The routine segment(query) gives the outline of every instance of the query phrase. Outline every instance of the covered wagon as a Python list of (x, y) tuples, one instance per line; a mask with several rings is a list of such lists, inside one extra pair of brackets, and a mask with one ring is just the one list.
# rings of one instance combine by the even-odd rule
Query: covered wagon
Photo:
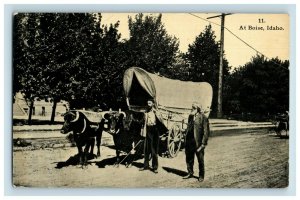
[(138, 67), (131, 67), (125, 71), (123, 79), (123, 86), (126, 98), (127, 104), (130, 110), (137, 112), (145, 112), (147, 104), (147, 100), (153, 99), (155, 103), (155, 107), (161, 112), (164, 120), (164, 124), (169, 131), (161, 136), (161, 142), (166, 144), (165, 149), (168, 156), (175, 157), (179, 151), (184, 141), (184, 135), (187, 124), (187, 120), (193, 103), (197, 103), (202, 109), (207, 117), (209, 116), (211, 108), (212, 96), (212, 88), (210, 84), (206, 82), (201, 82), (183, 81), (166, 78), (156, 74), (150, 73)]

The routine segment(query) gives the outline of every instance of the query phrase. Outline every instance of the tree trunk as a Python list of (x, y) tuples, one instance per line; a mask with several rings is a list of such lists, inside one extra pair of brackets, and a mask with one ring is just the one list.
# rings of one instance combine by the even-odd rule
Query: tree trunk
[(53, 104), (51, 118), (50, 123), (53, 124), (54, 124), (56, 110), (57, 104), (57, 100), (54, 99)]
[(28, 125), (31, 125), (32, 123), (32, 115), (34, 104), (34, 100), (30, 100), (29, 110), (28, 119)]

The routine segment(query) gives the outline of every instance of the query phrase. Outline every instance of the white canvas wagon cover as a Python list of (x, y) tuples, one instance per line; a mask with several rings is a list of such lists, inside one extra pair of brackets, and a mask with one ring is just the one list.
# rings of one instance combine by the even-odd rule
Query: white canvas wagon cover
[(210, 84), (206, 82), (201, 82), (183, 81), (171, 79), (154, 74), (148, 72), (140, 68), (136, 67), (131, 67), (125, 71), (123, 79), (123, 83), (124, 91), (126, 96), (127, 104), (131, 110), (142, 111), (146, 108), (147, 100), (153, 98), (158, 109), (162, 109), (174, 112), (185, 114), (189, 113), (193, 103), (197, 103), (204, 110), (206, 115), (209, 116), (212, 99), (212, 88)]

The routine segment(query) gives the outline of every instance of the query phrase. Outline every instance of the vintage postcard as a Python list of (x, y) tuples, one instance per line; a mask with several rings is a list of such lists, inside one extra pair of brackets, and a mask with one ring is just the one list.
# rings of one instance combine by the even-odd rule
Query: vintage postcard
[(13, 17), (13, 136), (13, 165), (12, 174), (14, 187), (66, 188), (285, 188), (289, 186), (289, 135), (290, 19), (288, 14), (202, 13), (35, 13), (14, 13)]

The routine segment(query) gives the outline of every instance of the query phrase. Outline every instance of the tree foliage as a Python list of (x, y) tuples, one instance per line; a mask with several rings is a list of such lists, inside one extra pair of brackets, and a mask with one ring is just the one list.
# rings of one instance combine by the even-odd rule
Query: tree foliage
[(39, 32), (36, 28), (40, 23), (39, 14), (36, 13), (32, 14), (25, 14), (21, 13), (16, 15), (14, 19), (13, 51), (13, 62), (14, 68), (13, 79), (14, 83), (13, 90), (14, 94), (19, 91), (23, 93), (26, 100), (29, 106), (29, 117), (28, 119), (30, 125), (31, 121), (31, 116), (34, 105), (35, 98), (43, 95), (45, 90), (45, 83), (43, 80), (44, 70), (43, 63), (46, 57), (46, 55), (40, 50), (44, 48), (42, 37)]
[(265, 59), (263, 56), (258, 55), (253, 57), (251, 61), (247, 63), (242, 67), (233, 72), (229, 79), (230, 90), (228, 90), (231, 98), (226, 107), (235, 113), (252, 113), (264, 116), (271, 114), (275, 114), (279, 112), (284, 112), (289, 109), (289, 61), (282, 61), (277, 58), (274, 58), (270, 60)]
[(187, 61), (185, 60), (184, 55), (186, 54), (182, 53), (179, 53), (175, 58), (175, 62), (171, 65), (164, 69), (162, 69), (160, 70), (160, 74), (164, 76), (169, 78), (174, 79), (185, 81), (190, 81), (191, 79), (191, 68)]
[[(53, 109), (54, 115), (56, 102), (62, 99), (70, 102), (72, 108), (90, 108), (98, 105), (103, 109), (112, 109), (126, 108), (123, 91), (122, 80), (124, 72), (128, 67), (137, 66), (153, 73), (159, 73), (166, 77), (185, 81), (208, 82), (212, 85), (214, 94), (212, 107), (214, 113), (217, 107), (218, 81), (220, 48), (213, 30), (210, 25), (203, 30), (189, 46), (187, 53), (180, 53), (178, 49), (179, 42), (177, 38), (168, 35), (163, 23), (161, 13), (157, 16), (138, 14), (133, 18), (129, 17), (128, 22), (130, 36), (128, 40), (120, 41), (121, 36), (118, 31), (119, 23), (107, 25), (102, 24), (101, 14), (81, 13), (20, 13), (14, 16), (13, 55), (13, 90), (14, 94), (19, 91), (23, 93), (31, 109), (35, 98), (51, 98), (54, 104)], [(280, 112), (288, 109), (289, 97), (289, 62), (277, 59), (267, 60), (260, 56), (256, 56), (249, 62), (229, 75), (229, 66), (227, 60), (223, 60), (224, 71), (223, 84), (223, 109), (225, 113), (234, 112), (271, 113)]]
[(178, 39), (169, 35), (168, 34), (162, 22), (162, 16), (160, 13), (157, 17), (149, 15), (137, 14), (134, 19), (129, 16), (128, 22), (130, 34), (130, 38), (127, 45), (129, 58), (128, 57), (128, 61), (131, 66), (135, 66), (143, 68), (148, 71), (153, 73), (154, 72), (158, 73), (159, 72), (174, 64), (176, 56), (178, 52), (178, 45), (179, 47)]
[[(205, 30), (198, 35), (193, 43), (189, 45), (188, 51), (185, 56), (185, 58), (190, 65), (189, 70), (189, 74), (190, 80), (197, 82), (201, 82), (203, 81), (207, 82), (211, 84), (213, 88), (213, 97), (212, 108), (213, 113), (217, 112), (216, 111), (217, 105), (217, 101), (219, 77), (220, 51), (219, 44), (216, 40), (216, 37), (212, 29), (211, 25), (205, 26)], [(223, 62), (223, 79), (225, 80), (229, 74), (229, 69), (228, 62), (224, 57)]]
[(39, 23), (39, 19), (38, 14), (28, 15), (30, 14), (17, 14), (14, 19), (14, 45), (13, 50), (14, 78), (14, 84), (13, 89), (14, 93), (20, 90), (25, 94), (25, 98), (29, 100), (34, 98), (35, 96), (40, 95), (41, 91), (38, 89), (44, 85), (42, 81), (42, 73), (43, 69), (42, 64), (45, 55), (37, 49), (42, 46), (42, 42), (39, 35), (38, 31), (34, 28), (37, 27)]
[(14, 54), (13, 58), (14, 72), (14, 93), (20, 91), (25, 94), (26, 99), (38, 97), (42, 98), (51, 97), (54, 103), (62, 99), (69, 101), (74, 108), (89, 107), (99, 104), (110, 99), (111, 104), (115, 106), (114, 95), (114, 87), (117, 81), (120, 86), (121, 65), (119, 57), (120, 51), (119, 34), (117, 29), (118, 23), (107, 26), (101, 24), (101, 14), (73, 13), (32, 13), (22, 14), (16, 14), (14, 21)]

